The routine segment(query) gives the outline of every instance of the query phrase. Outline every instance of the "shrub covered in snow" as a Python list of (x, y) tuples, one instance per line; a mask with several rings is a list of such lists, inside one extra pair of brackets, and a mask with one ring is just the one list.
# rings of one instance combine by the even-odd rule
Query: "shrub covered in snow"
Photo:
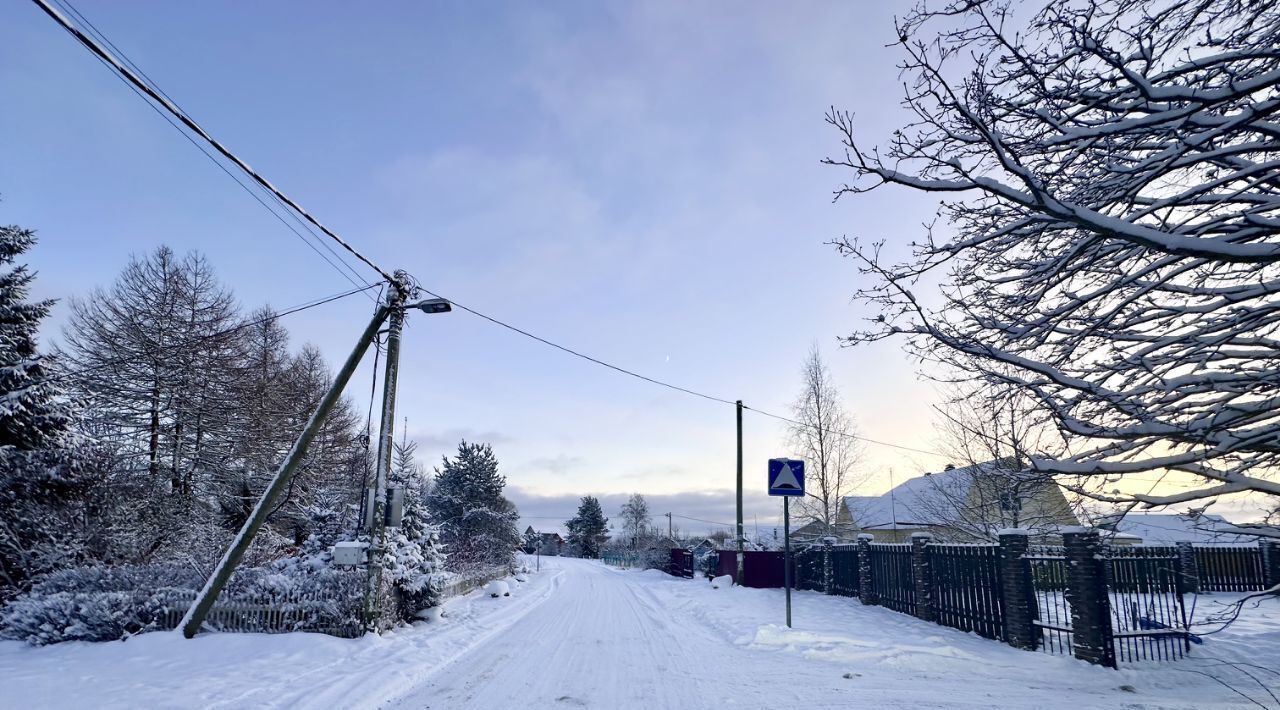
[(485, 592), (491, 597), (495, 598), (505, 596), (510, 596), (510, 590), (508, 585), (505, 581), (497, 580), (489, 583), (485, 588)]
[(8, 604), (0, 615), (0, 636), (40, 645), (72, 640), (102, 641), (119, 639), (157, 626), (167, 606), (179, 605), (190, 599), (190, 590), (203, 581), (194, 572), (181, 568), (157, 565), (134, 567), (86, 567), (59, 571), (37, 579), (31, 590)]

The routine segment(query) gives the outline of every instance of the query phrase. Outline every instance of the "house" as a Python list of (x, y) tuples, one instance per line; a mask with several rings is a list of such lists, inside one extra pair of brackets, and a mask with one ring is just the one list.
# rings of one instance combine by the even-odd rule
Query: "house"
[(543, 532), (539, 534), (539, 541), (538, 554), (545, 556), (560, 556), (566, 543), (564, 539), (556, 532)]
[(1080, 524), (1059, 486), (1050, 478), (1020, 469), (1009, 458), (959, 468), (951, 466), (940, 472), (929, 473), (903, 482), (881, 496), (853, 496), (842, 499), (836, 525), (838, 539), (851, 539), (860, 533), (871, 533), (877, 542), (908, 542), (913, 532), (930, 532), (938, 541), (971, 542), (992, 540), (999, 529), (1020, 527), (1030, 529), (1043, 542), (1054, 542), (1059, 528)]
[(846, 523), (842, 527), (839, 522), (829, 526), (822, 521), (815, 518), (798, 528), (791, 530), (790, 535), (792, 544), (802, 546), (812, 544), (820, 544), (824, 537), (836, 537), (838, 542), (851, 542), (852, 538), (839, 534), (843, 531), (847, 533), (849, 527)]
[(529, 525), (524, 534), (525, 543), (522, 549), (527, 554), (539, 554), (545, 556), (560, 556), (565, 542), (558, 533), (537, 532)]
[(1257, 536), (1239, 534), (1235, 526), (1220, 516), (1201, 512), (1183, 514), (1131, 513), (1105, 517), (1096, 525), (1104, 537), (1112, 535), (1137, 538), (1137, 542), (1148, 545), (1173, 545), (1179, 542), (1190, 542), (1198, 544), (1248, 544), (1256, 542)]

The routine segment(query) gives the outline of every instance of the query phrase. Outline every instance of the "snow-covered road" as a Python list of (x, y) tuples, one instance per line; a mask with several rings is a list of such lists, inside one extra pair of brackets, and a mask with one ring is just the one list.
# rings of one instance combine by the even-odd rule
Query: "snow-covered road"
[[(511, 581), (513, 596), (494, 599), (478, 592), (446, 602), (447, 618), (382, 635), (349, 640), (314, 634), (206, 634), (189, 641), (173, 633), (149, 633), (122, 643), (68, 643), (42, 648), (0, 641), (0, 707), (27, 708), (490, 708), (673, 708), (1043, 708), (1069, 710), (1278, 707), (1280, 657), (1280, 604), (1270, 602), (1179, 662), (1111, 671), (1063, 657), (1025, 651), (848, 599), (801, 591), (795, 595), (795, 629), (784, 627), (782, 591), (713, 587), (704, 580), (680, 580), (655, 571), (621, 571), (595, 561), (543, 558), (541, 571)], [(1206, 612), (1224, 596), (1201, 597)]]
[(841, 676), (822, 664), (779, 663), (776, 656), (735, 645), (729, 638), (670, 605), (671, 598), (661, 595), (652, 575), (613, 569), (596, 562), (564, 559), (550, 561), (561, 577), (558, 592), (532, 610), (512, 628), (481, 643), (437, 670), (424, 684), (397, 702), (397, 708), (500, 708), (514, 705), (524, 708), (576, 707), (615, 708), (759, 707), (762, 697), (781, 702), (805, 702), (795, 707), (821, 707), (831, 703), (830, 688)]

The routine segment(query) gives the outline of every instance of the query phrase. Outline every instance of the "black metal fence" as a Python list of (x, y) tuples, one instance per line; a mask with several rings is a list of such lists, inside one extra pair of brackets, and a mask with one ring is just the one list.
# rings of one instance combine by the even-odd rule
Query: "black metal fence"
[(1223, 591), (1227, 592), (1246, 591), (1257, 591), (1265, 588), (1263, 562), (1260, 548), (1256, 546), (1210, 546), (1194, 548), (1194, 557), (1201, 591)]
[(971, 631), (988, 638), (1004, 640), (1004, 608), (999, 560), (999, 548), (995, 545), (927, 545), (926, 550), (931, 587), (931, 601), (935, 622), (965, 631)]
[(1181, 658), (1190, 646), (1192, 635), (1189, 628), (1184, 601), (1187, 580), (1176, 548), (1160, 547), (1121, 547), (1108, 550), (1105, 571), (1107, 575), (1107, 603), (1110, 613), (1110, 634), (1117, 661), (1166, 660)]
[(916, 600), (914, 576), (912, 565), (912, 546), (907, 544), (870, 544), (871, 580), (871, 588), (877, 604), (899, 612), (916, 615)]
[(859, 592), (859, 564), (857, 547), (853, 545), (839, 545), (831, 548), (832, 572), (832, 586), (831, 593), (837, 595), (851, 597), (857, 596)]
[(824, 555), (821, 547), (809, 547), (796, 553), (794, 557), (794, 568), (796, 588), (803, 590), (824, 591)]
[[(1280, 542), (1264, 542), (1258, 547), (1197, 547), (1184, 543), (1174, 546), (1107, 547), (1095, 531), (1063, 532), (1063, 546), (1031, 546), (1024, 532), (1004, 531), (998, 544), (971, 545), (935, 544), (924, 534), (909, 544), (875, 544), (865, 535), (855, 545), (815, 545), (797, 552), (793, 559), (796, 587), (834, 595), (859, 597), (861, 603), (881, 606), (1027, 649), (1072, 656), (1103, 665), (1179, 659), (1200, 641), (1190, 629), (1185, 596), (1200, 591), (1256, 591), (1280, 584)], [(680, 574), (677, 550), (673, 552), (672, 574)], [(781, 586), (772, 581), (752, 586)]]

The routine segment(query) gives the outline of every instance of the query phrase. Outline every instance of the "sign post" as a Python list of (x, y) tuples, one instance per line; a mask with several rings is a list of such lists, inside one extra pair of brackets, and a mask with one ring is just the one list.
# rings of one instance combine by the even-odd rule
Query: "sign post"
[(790, 520), (789, 511), (789, 497), (800, 497), (804, 495), (804, 461), (779, 458), (769, 460), (768, 471), (768, 495), (784, 497), (784, 586), (786, 602), (786, 623), (789, 629), (792, 625), (791, 610), (792, 563), (789, 535)]

